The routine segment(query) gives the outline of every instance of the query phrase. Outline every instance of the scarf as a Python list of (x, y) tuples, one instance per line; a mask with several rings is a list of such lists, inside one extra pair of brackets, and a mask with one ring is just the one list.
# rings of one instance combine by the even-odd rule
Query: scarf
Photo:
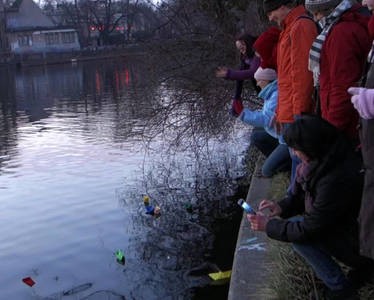
[(299, 189), (300, 186), (303, 191), (305, 191), (306, 184), (310, 178), (311, 173), (313, 168), (314, 170), (314, 166), (307, 162), (302, 160), (297, 166), (296, 169), (294, 181), (291, 185), (290, 188), (291, 188), (291, 192), (294, 196), (300, 192), (300, 187)]
[(328, 34), (331, 29), (339, 20), (343, 13), (350, 9), (356, 1), (354, 0), (344, 0), (327, 16), (318, 22), (322, 28), (322, 31), (316, 38), (311, 47), (309, 55), (309, 61), (308, 68), (313, 74), (314, 86), (319, 86), (320, 64), (320, 59), (322, 46), (325, 41)]

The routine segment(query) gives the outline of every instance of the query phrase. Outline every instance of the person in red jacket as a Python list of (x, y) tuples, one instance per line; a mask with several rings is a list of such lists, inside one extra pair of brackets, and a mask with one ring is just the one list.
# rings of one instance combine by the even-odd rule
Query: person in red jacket
[(309, 68), (314, 74), (315, 81), (319, 81), (321, 113), (322, 117), (342, 131), (357, 145), (358, 143), (358, 113), (354, 108), (350, 100), (350, 96), (347, 90), (349, 87), (358, 85), (364, 71), (364, 67), (366, 58), (371, 46), (371, 41), (367, 28), (369, 19), (369, 15), (365, 14), (362, 6), (349, 0), (305, 0), (305, 7), (312, 13), (315, 20), (318, 21), (322, 28), (322, 32), (318, 35), (311, 48), (309, 60)]

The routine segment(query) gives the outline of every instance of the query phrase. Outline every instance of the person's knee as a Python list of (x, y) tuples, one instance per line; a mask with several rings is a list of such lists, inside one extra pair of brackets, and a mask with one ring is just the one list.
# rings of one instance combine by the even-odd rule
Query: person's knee
[(297, 250), (301, 248), (301, 245), (297, 243), (293, 243), (291, 244), (294, 251), (299, 252)]
[(307, 252), (306, 251), (309, 247), (310, 246), (302, 243), (292, 243), (292, 247), (295, 252), (303, 256), (303, 253)]
[(274, 174), (275, 173), (273, 169), (265, 165), (263, 165), (261, 171), (263, 177), (272, 177)]

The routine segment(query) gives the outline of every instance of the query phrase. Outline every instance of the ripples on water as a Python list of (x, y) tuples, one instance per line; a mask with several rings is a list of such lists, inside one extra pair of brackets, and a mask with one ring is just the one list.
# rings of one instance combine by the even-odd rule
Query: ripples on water
[[(186, 105), (166, 116), (156, 114), (169, 106), (172, 96), (181, 92), (174, 88), (156, 84), (147, 78), (142, 65), (125, 61), (81, 65), (23, 69), (19, 71), (2, 69), (0, 132), (0, 254), (1, 270), (0, 291), (1, 299), (121, 299), (122, 295), (129, 299), (190, 299), (190, 288), (201, 283), (187, 280), (184, 275), (188, 269), (203, 262), (213, 243), (212, 229), (199, 222), (202, 216), (217, 214), (227, 206), (225, 199), (234, 189), (231, 179), (242, 172), (241, 160), (247, 141), (246, 129), (237, 124), (223, 136), (203, 134), (196, 124), (187, 128), (188, 114)], [(162, 214), (158, 219), (145, 215), (142, 200), (144, 194), (150, 195), (152, 203), (161, 206)], [(119, 249), (125, 251), (126, 265), (122, 266), (115, 261), (114, 252)], [(37, 282), (32, 288), (25, 285), (20, 279), (31, 276)], [(193, 213), (186, 212), (186, 204), (193, 206)], [(199, 206), (200, 201), (209, 201), (206, 206)]]

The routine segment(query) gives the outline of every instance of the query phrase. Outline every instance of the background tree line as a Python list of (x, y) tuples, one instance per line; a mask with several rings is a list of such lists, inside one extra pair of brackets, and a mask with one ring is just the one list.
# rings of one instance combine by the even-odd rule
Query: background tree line
[[(225, 0), (198, 0), (186, 1), (176, 0), (162, 1), (155, 4), (150, 0), (46, 0), (41, 3), (44, 12), (52, 18), (59, 25), (71, 26), (77, 29), (82, 46), (86, 46), (89, 42), (90, 33), (95, 31), (103, 45), (113, 44), (113, 35), (122, 42), (155, 40), (160, 39), (204, 39), (231, 38), (239, 32), (248, 31), (254, 34), (259, 34), (264, 28), (264, 18), (261, 20), (261, 8), (262, 0), (254, 0), (250, 1), (240, 0), (229, 1)], [(117, 32), (120, 25), (121, 31)]]

